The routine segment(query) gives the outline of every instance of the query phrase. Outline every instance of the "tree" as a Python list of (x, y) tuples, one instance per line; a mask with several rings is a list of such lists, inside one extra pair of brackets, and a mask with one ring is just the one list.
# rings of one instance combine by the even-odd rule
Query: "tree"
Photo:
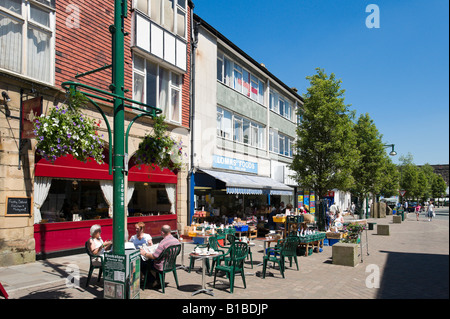
[(353, 182), (352, 170), (358, 158), (358, 154), (353, 127), (354, 112), (349, 112), (349, 105), (344, 105), (344, 96), (345, 90), (341, 89), (342, 80), (336, 80), (334, 73), (329, 76), (322, 69), (316, 69), (316, 75), (306, 77), (310, 82), (310, 86), (304, 96), (304, 103), (297, 112), (301, 120), (297, 129), (297, 141), (295, 145), (295, 154), (290, 168), (295, 171), (295, 177), (299, 185), (306, 189), (315, 190), (319, 198), (323, 198), (328, 191), (335, 188), (343, 190), (349, 189)]
[(394, 196), (398, 194), (400, 175), (396, 165), (392, 161), (386, 154), (382, 171), (383, 171), (381, 179), (381, 186), (380, 193), (385, 197), (390, 197)]
[(445, 181), (441, 175), (435, 173), (434, 176), (431, 187), (431, 190), (432, 198), (438, 198), (445, 194), (447, 186), (445, 182)]
[(379, 132), (370, 116), (367, 113), (360, 116), (354, 128), (356, 137), (356, 146), (359, 152), (359, 160), (357, 161), (353, 170), (354, 185), (352, 188), (352, 192), (359, 198), (358, 203), (362, 203), (364, 199), (369, 193), (378, 194), (383, 186), (383, 170), (386, 163), (386, 154), (382, 140), (382, 136)]
[(407, 156), (401, 156), (399, 160), (403, 163), (399, 167), (401, 177), (400, 182), (400, 188), (406, 191), (405, 198), (413, 198), (418, 192), (418, 180), (419, 176), (417, 166), (413, 162), (413, 157), (409, 152)]

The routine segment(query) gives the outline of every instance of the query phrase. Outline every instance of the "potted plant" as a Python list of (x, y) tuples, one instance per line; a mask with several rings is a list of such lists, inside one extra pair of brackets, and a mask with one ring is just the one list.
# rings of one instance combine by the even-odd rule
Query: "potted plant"
[(85, 162), (92, 158), (101, 165), (104, 161), (103, 148), (104, 142), (99, 135), (98, 130), (101, 123), (87, 117), (81, 113), (80, 108), (87, 105), (88, 100), (82, 93), (74, 90), (69, 92), (67, 105), (61, 107), (57, 106), (51, 109), (48, 115), (43, 114), (34, 120), (34, 131), (37, 141), (36, 149), (41, 156), (48, 161), (53, 162), (58, 158), (70, 154), (76, 159)]

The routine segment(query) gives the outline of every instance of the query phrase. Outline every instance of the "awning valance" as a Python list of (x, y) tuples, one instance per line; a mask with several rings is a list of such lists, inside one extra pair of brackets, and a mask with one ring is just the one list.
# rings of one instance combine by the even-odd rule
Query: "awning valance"
[(220, 180), (226, 184), (226, 188), (227, 194), (237, 194), (260, 195), (266, 194), (275, 195), (293, 195), (294, 189), (271, 178), (258, 176), (239, 174), (225, 172), (219, 171), (202, 169), (201, 171), (215, 178)]

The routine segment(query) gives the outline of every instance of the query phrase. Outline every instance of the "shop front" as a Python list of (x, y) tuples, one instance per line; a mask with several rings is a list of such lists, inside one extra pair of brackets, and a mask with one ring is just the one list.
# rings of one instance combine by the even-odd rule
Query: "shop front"
[[(36, 254), (42, 256), (63, 251), (80, 250), (89, 238), (89, 230), (92, 225), (99, 224), (102, 228), (102, 239), (112, 239), (113, 223), (112, 217), (113, 189), (112, 177), (109, 173), (109, 163), (99, 164), (94, 161), (80, 162), (69, 155), (57, 159), (53, 164), (36, 156), (34, 187), (34, 233)], [(160, 228), (165, 224), (171, 225), (172, 229), (177, 229), (176, 197), (178, 175), (167, 169), (162, 170), (158, 167), (147, 165), (136, 166), (132, 157), (129, 163), (128, 180), (125, 194), (126, 198), (127, 216), (126, 221), (128, 233), (128, 238), (135, 233), (134, 223), (145, 222), (145, 232), (155, 237), (160, 236)]]
[(212, 222), (225, 223), (231, 218), (237, 217), (243, 219), (251, 216), (255, 216), (259, 219), (263, 219), (267, 213), (267, 206), (271, 205), (278, 207), (282, 201), (286, 204), (292, 202), (294, 193), (294, 189), (271, 178), (241, 173), (228, 172), (212, 169), (200, 169), (195, 173), (194, 202), (195, 210), (208, 212)]

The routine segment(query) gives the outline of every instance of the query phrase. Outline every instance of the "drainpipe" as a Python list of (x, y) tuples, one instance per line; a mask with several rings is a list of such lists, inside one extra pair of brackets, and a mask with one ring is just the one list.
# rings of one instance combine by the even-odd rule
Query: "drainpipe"
[(198, 24), (195, 24), (193, 16), (194, 5), (190, 0), (191, 8), (191, 13), (190, 17), (192, 29), (191, 41), (192, 45), (191, 52), (191, 69), (190, 102), (190, 144), (191, 148), (190, 161), (190, 167), (188, 175), (188, 218), (187, 225), (191, 224), (193, 214), (195, 209), (194, 204), (194, 187), (195, 183), (194, 178), (194, 131), (195, 107), (195, 61), (196, 51), (198, 40)]

